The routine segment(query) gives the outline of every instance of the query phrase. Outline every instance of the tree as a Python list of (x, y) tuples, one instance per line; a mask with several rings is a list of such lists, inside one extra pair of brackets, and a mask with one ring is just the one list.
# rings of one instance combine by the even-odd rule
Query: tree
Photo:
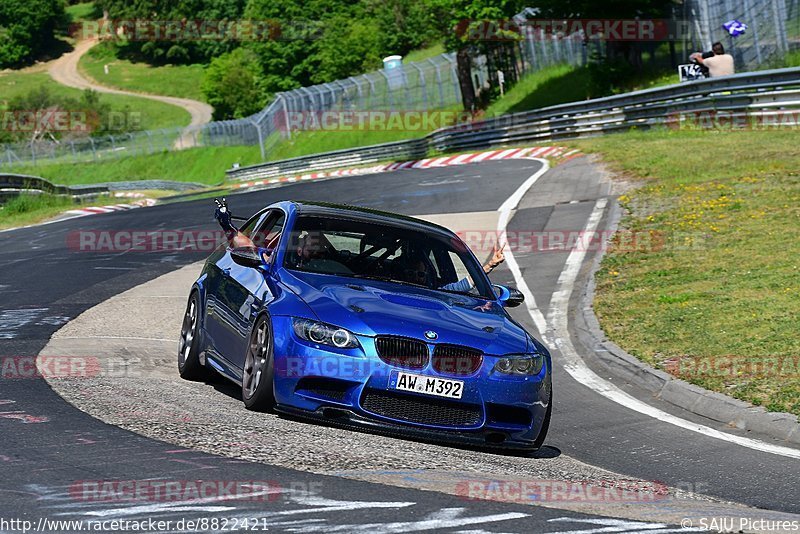
[(0, 68), (16, 67), (32, 61), (42, 55), (56, 43), (56, 35), (66, 31), (69, 19), (65, 11), (64, 0), (1, 0), (0, 5)]
[[(145, 60), (154, 64), (206, 63), (213, 58), (236, 48), (241, 44), (233, 34), (224, 32), (229, 22), (240, 22), (245, 6), (245, 0), (139, 0), (135, 2), (128, 0), (97, 0), (98, 6), (108, 13), (109, 18), (113, 21), (139, 21), (150, 22), (155, 28), (160, 22), (168, 23), (175, 22), (189, 24), (204, 21), (215, 31), (214, 35), (201, 38), (194, 37), (189, 29), (183, 29), (177, 38), (162, 40), (127, 40), (123, 38), (118, 41), (119, 55)], [(216, 28), (221, 28), (220, 33), (216, 32)]]
[(474, 110), (478, 105), (471, 74), (473, 59), (479, 55), (484, 55), (490, 60), (488, 71), (491, 79), (495, 79), (497, 67), (503, 68), (509, 82), (516, 78), (515, 61), (507, 56), (513, 53), (512, 41), (506, 41), (502, 39), (492, 40), (473, 39), (473, 35), (480, 35), (487, 22), (499, 22), (508, 21), (525, 7), (525, 2), (514, 0), (428, 0), (429, 6), (438, 21), (437, 30), (443, 38), (447, 50), (456, 52), (457, 70), (462, 97), (462, 102), (465, 110)]
[(315, 54), (318, 65), (312, 76), (313, 83), (322, 83), (344, 78), (380, 68), (382, 64), (382, 57), (379, 42), (379, 32), (374, 21), (367, 18), (340, 15), (330, 20), (322, 37), (316, 44)]
[(209, 104), (214, 107), (214, 115), (215, 119), (242, 118), (257, 112), (264, 107), (266, 101), (262, 86), (261, 69), (258, 63), (258, 59), (253, 52), (242, 48), (238, 48), (213, 60), (207, 70), (202, 89), (206, 96)]

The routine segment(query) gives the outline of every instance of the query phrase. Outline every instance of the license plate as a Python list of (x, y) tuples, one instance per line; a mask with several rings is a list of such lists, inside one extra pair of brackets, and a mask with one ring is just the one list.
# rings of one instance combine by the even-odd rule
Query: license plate
[(407, 373), (399, 372), (392, 373), (388, 387), (398, 390), (409, 391), (430, 395), (456, 399), (461, 399), (463, 392), (463, 381), (453, 380)]

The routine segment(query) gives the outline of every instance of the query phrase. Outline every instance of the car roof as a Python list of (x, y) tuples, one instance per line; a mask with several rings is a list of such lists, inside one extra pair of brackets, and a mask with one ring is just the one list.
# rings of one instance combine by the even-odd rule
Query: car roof
[(450, 236), (455, 236), (453, 232), (445, 227), (417, 218), (368, 208), (338, 204), (321, 202), (292, 201), (299, 214), (306, 215), (315, 215), (331, 217), (343, 217), (368, 222), (378, 222), (415, 230), (434, 230)]

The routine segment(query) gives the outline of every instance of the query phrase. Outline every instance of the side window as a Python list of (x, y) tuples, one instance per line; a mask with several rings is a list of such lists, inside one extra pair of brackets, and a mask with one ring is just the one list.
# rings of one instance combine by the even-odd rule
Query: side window
[(255, 214), (238, 230), (243, 234), (250, 238), (257, 224), (262, 218), (266, 210), (265, 210)]
[(252, 236), (250, 236), (256, 246), (270, 249), (274, 249), (277, 245), (285, 223), (285, 214), (280, 210), (276, 209), (270, 211), (264, 218), (262, 222)]
[(364, 235), (358, 234), (330, 233), (332, 234), (325, 234), (325, 236), (334, 248), (339, 252), (346, 251), (353, 255), (359, 255), (363, 236)]
[(436, 279), (440, 279), (442, 276), (442, 269), (433, 250), (432, 249), (428, 255), (428, 259), (430, 263), (434, 269), (433, 275)]
[(469, 276), (469, 272), (467, 268), (464, 264), (461, 258), (453, 251), (448, 252), (449, 259), (451, 263), (450, 268), (454, 275), (455, 281), (461, 280)]

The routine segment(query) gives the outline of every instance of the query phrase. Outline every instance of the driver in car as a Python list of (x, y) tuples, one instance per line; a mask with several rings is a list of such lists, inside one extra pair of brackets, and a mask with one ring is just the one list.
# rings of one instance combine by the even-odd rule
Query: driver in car
[[(432, 280), (435, 270), (429, 259), (422, 253), (417, 251), (412, 254), (411, 269), (406, 270), (407, 276), (407, 281), (431, 287), (433, 286)], [(442, 285), (438, 289), (468, 293), (475, 285), (471, 277), (468, 275), (458, 281)], [(505, 244), (498, 249), (496, 245), (494, 246), (493, 253), (487, 263), (483, 265), (483, 270), (487, 275), (495, 268), (506, 260), (503, 251)]]

